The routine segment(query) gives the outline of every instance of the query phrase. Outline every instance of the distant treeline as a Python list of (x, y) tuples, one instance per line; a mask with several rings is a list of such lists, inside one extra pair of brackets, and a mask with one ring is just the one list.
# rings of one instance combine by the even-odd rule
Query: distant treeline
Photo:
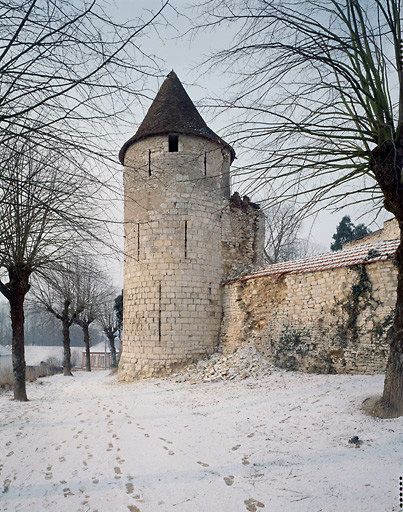
[[(61, 322), (52, 316), (41, 313), (37, 313), (27, 308), (25, 315), (25, 345), (53, 346), (62, 345), (62, 339)], [(0, 303), (0, 345), (11, 345), (12, 338), (10, 312), (8, 303)], [(82, 329), (78, 326), (74, 325), (70, 328), (71, 346), (81, 347), (84, 345)], [(90, 336), (92, 345), (104, 340), (103, 334), (98, 330), (90, 328)]]

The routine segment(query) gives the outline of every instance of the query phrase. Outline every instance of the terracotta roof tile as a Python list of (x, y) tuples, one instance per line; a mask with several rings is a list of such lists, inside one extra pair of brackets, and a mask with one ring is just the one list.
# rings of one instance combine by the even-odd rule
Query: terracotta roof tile
[(296, 274), (329, 270), (336, 268), (344, 267), (366, 263), (370, 263), (378, 261), (384, 261), (393, 257), (399, 245), (399, 240), (390, 240), (388, 241), (379, 241), (350, 247), (338, 251), (322, 254), (307, 258), (274, 264), (257, 270), (238, 279), (245, 280), (261, 277), (270, 277), (274, 278), (290, 274)]

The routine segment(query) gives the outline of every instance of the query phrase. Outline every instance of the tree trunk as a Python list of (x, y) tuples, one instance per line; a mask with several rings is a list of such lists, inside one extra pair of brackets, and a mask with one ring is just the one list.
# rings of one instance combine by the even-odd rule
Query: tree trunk
[(20, 401), (27, 401), (25, 377), (26, 369), (24, 346), (24, 302), (25, 296), (29, 289), (29, 281), (30, 271), (23, 267), (13, 267), (8, 270), (10, 282), (8, 283), (10, 311), (12, 328), (12, 348), (13, 370), (14, 381), (13, 383), (14, 399)]
[(62, 322), (63, 322), (62, 326), (63, 340), (64, 355), (63, 360), (63, 376), (72, 376), (71, 367), (71, 360), (70, 337), (69, 333), (70, 325), (70, 319), (63, 318)]
[(84, 338), (84, 342), (86, 350), (86, 371), (90, 372), (91, 370), (90, 346), (89, 326), (85, 321), (82, 325), (83, 332)]
[(116, 352), (114, 340), (115, 340), (115, 335), (112, 333), (107, 335), (109, 341), (111, 353), (111, 361), (112, 365), (116, 365), (117, 361), (116, 360)]
[(388, 333), (387, 339), (390, 346), (390, 352), (387, 365), (385, 378), (383, 395), (375, 412), (382, 417), (397, 417), (403, 415), (403, 220), (399, 220), (400, 232), (400, 244), (397, 251), (398, 280), (396, 309), (395, 310), (394, 322)]
[(371, 168), (382, 191), (385, 199), (384, 205), (387, 210), (394, 214), (399, 223), (400, 233), (400, 244), (396, 253), (398, 273), (397, 298), (393, 326), (388, 330), (387, 340), (390, 346), (390, 351), (386, 371), (383, 395), (373, 409), (374, 414), (384, 418), (403, 416), (403, 130), (396, 141), (386, 141), (372, 151)]

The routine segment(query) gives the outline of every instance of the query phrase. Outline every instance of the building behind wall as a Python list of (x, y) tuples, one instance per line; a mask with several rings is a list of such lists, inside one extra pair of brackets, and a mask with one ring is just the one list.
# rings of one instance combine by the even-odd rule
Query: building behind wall
[(120, 158), (124, 165), (125, 209), (124, 322), (122, 352), (119, 367), (119, 379), (126, 380), (169, 373), (173, 368), (198, 359), (215, 351), (219, 340), (223, 310), (221, 282), (223, 278), (240, 267), (262, 264), (264, 237), (264, 223), (259, 207), (245, 198), (230, 194), (230, 165), (236, 155), (232, 147), (210, 130), (196, 109), (174, 72), (170, 72), (137, 132), (121, 149)]

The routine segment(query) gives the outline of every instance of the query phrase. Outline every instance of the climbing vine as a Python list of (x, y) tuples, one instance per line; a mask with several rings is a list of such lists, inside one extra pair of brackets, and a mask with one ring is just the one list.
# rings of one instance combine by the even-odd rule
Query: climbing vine
[(360, 331), (358, 324), (358, 317), (365, 309), (370, 308), (374, 310), (381, 303), (373, 297), (373, 288), (372, 283), (368, 275), (366, 265), (362, 264), (349, 267), (358, 274), (358, 280), (352, 286), (345, 300), (337, 303), (347, 315), (346, 321), (340, 324), (338, 328), (338, 336), (344, 346), (347, 344), (348, 340), (357, 341)]
[(283, 329), (274, 350), (274, 363), (276, 366), (290, 370), (299, 370), (299, 365), (297, 359), (299, 357), (304, 356), (309, 352), (310, 348), (308, 341), (311, 335), (310, 331), (305, 327), (299, 328), (295, 328), (289, 325), (283, 325)]

